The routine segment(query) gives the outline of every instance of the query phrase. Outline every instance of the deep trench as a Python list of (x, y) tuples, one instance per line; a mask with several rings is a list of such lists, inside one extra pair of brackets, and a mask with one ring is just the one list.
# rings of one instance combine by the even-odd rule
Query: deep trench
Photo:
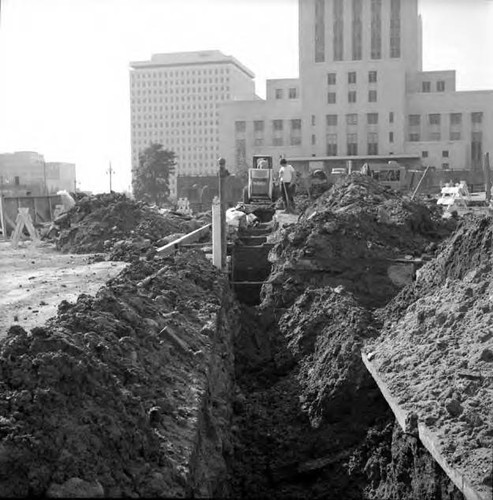
[[(240, 333), (234, 341), (236, 390), (233, 402), (232, 440), (234, 448), (233, 458), (229, 462), (231, 495), (236, 498), (316, 498), (333, 499), (458, 500), (464, 497), (415, 436), (404, 434), (376, 384), (368, 373), (351, 396), (349, 404), (334, 408), (329, 418), (314, 427), (303, 409), (303, 392), (297, 377), (299, 370), (295, 362), (280, 360), (285, 349), (285, 342), (277, 324), (282, 311), (259, 307), (260, 286), (236, 287), (236, 296), (241, 304)], [(250, 270), (258, 280), (259, 252), (254, 251), (255, 265)], [(264, 273), (267, 277), (270, 269), (265, 252)], [(252, 277), (247, 273), (240, 278), (248, 281)]]

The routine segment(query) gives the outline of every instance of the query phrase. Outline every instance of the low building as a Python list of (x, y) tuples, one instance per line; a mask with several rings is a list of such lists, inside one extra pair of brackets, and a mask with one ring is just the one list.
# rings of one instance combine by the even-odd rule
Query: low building
[(60, 190), (74, 191), (76, 182), (76, 171), (75, 164), (60, 162), (45, 162), (43, 155), (36, 152), (24, 151), (19, 152), (0, 154), (0, 191), (4, 196), (53, 194)]

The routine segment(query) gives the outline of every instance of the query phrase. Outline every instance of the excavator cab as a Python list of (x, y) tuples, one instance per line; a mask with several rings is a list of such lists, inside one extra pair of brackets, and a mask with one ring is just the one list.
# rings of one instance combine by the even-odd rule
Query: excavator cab
[(270, 203), (274, 201), (273, 161), (272, 156), (264, 155), (254, 155), (253, 158), (252, 167), (248, 171), (248, 185), (244, 188), (243, 197), (243, 203), (247, 204), (254, 203)]

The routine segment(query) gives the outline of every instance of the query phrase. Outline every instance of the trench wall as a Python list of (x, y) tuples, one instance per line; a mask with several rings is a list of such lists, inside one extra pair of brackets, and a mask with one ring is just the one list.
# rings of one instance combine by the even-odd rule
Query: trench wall
[(169, 258), (134, 263), (100, 289), (96, 296), (80, 295), (76, 303), (61, 302), (56, 318), (29, 332), (14, 326), (0, 344), (0, 497), (46, 496), (51, 497), (211, 497), (228, 495), (227, 460), (232, 451), (230, 443), (231, 395), (233, 391), (233, 343), (238, 317), (226, 277), (213, 268), (200, 253), (188, 251)]

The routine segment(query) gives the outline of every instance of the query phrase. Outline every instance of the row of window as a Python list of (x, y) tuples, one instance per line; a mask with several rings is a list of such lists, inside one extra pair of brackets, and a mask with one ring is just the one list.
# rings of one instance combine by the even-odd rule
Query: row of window
[(186, 89), (190, 89), (190, 87), (185, 87), (187, 86), (199, 84), (210, 84), (229, 83), (229, 77), (222, 77), (218, 78), (202, 78), (187, 80), (176, 81), (159, 80), (155, 80), (147, 82), (142, 81), (142, 82), (132, 80), (131, 85), (132, 88), (162, 87), (167, 88), (168, 86), (171, 87)]
[(132, 90), (133, 95), (141, 95), (145, 96), (147, 95), (168, 94), (166, 95), (175, 94), (201, 94), (213, 92), (219, 93), (219, 92), (223, 93), (229, 90), (229, 86), (225, 85), (210, 85), (212, 86), (196, 87), (175, 87), (169, 88), (165, 87), (161, 87), (156, 91), (155, 89), (154, 91), (145, 89), (141, 90)]
[[(143, 128), (157, 128), (172, 129), (169, 131), (173, 134), (187, 133), (190, 134), (191, 132), (191, 125), (195, 128), (192, 130), (199, 130), (202, 128), (206, 128), (210, 125), (214, 125), (214, 121), (206, 122), (166, 122), (152, 121), (154, 122), (134, 123), (132, 125), (132, 129)], [(184, 127), (181, 129), (175, 127)], [(218, 122), (215, 123), (218, 125)]]
[[(293, 88), (288, 88), (288, 98), (291, 99), (295, 99), (299, 97), (298, 93), (298, 89), (295, 87), (291, 87)], [(275, 99), (283, 99), (284, 97), (284, 89), (275, 89)]]
[[(230, 100), (230, 94), (220, 94), (216, 93), (214, 94), (203, 94), (188, 96), (173, 96), (165, 97), (164, 100), (161, 97), (160, 102), (172, 102), (170, 103), (178, 102), (182, 102), (209, 101), (221, 101)], [(136, 95), (141, 96), (139, 90)], [(141, 94), (144, 96), (149, 94)], [(136, 102), (140, 102), (138, 98)]]
[[(349, 156), (353, 156), (358, 155), (358, 135), (355, 133), (348, 133), (346, 136), (346, 154)], [(338, 156), (338, 134), (327, 134), (326, 139), (326, 154), (329, 156)], [(378, 143), (378, 134), (375, 132), (371, 132), (367, 134), (367, 155), (378, 155), (379, 148)], [(312, 144), (315, 144), (315, 136), (312, 136)]]
[[(357, 84), (357, 71), (352, 71), (347, 73), (347, 84)], [(335, 85), (337, 82), (337, 73), (333, 72), (327, 74), (327, 85)], [(368, 73), (368, 83), (377, 83), (377, 71), (371, 69)]]
[[(438, 141), (442, 140), (442, 134), (439, 132), (431, 132), (426, 135), (427, 139), (422, 139), (422, 134), (415, 132), (411, 132), (409, 135), (409, 142), (419, 142), (423, 140), (434, 141)], [(450, 131), (449, 136), (449, 141), (457, 141), (462, 140), (462, 133), (459, 131)]]
[[(431, 92), (431, 82), (429, 81), (423, 81), (422, 84), (421, 88), (422, 92), (427, 93)], [(437, 80), (439, 81), (436, 81), (436, 91), (439, 92), (444, 92), (445, 90), (445, 81), (441, 80)]]
[[(271, 121), (272, 129), (276, 131), (282, 131), (284, 127), (284, 121), (289, 122), (290, 128), (292, 130), (301, 130), (302, 126), (302, 120), (298, 119), (282, 120), (279, 119)], [(374, 113), (366, 113), (366, 120), (368, 125), (375, 125), (379, 123), (379, 113), (372, 112)], [(338, 125), (339, 115), (335, 114), (328, 114), (326, 117), (326, 125), (330, 127)], [(358, 125), (358, 113), (350, 113), (345, 115), (345, 120), (348, 125)], [(254, 132), (263, 132), (265, 128), (265, 122), (262, 120), (254, 120), (253, 123)], [(246, 121), (235, 121), (235, 133), (242, 133), (246, 132)], [(389, 123), (394, 123), (394, 112), (389, 112)], [(316, 120), (316, 116), (312, 114), (311, 124), (315, 127)]]
[[(276, 147), (288, 145), (293, 146), (298, 146), (302, 144), (301, 136), (291, 136), (286, 143), (283, 137), (273, 137), (270, 144), (272, 146), (276, 146)], [(262, 137), (256, 137), (254, 140), (254, 146), (258, 148), (266, 146), (266, 140)]]
[[(445, 158), (449, 158), (449, 151), (447, 150), (443, 150), (442, 153), (442, 157)], [(425, 158), (429, 157), (429, 152), (427, 151), (422, 151), (421, 157)]]
[[(189, 130), (177, 131), (179, 130), (171, 130), (169, 134), (165, 135), (174, 136), (172, 135), (178, 136), (182, 136), (189, 135), (198, 138), (203, 135), (210, 135), (214, 136), (218, 134), (218, 129), (211, 128), (209, 129), (206, 128), (202, 129), (198, 129), (193, 131)], [(147, 135), (149, 129), (149, 133), (154, 133), (163, 132), (163, 129), (156, 127), (155, 128), (149, 127), (150, 128), (142, 131), (133, 131), (133, 135), (138, 137)]]
[[(357, 91), (349, 91), (347, 97), (348, 103), (357, 103)], [(368, 90), (368, 102), (377, 102), (377, 90)], [(328, 92), (327, 96), (327, 100), (328, 104), (336, 104), (337, 100), (336, 96), (336, 92)]]
[[(193, 106), (174, 106), (172, 105), (168, 107), (167, 105), (161, 106), (163, 105), (157, 106), (158, 105), (150, 106), (143, 106), (139, 107), (138, 112), (140, 113), (144, 112), (155, 113), (153, 117), (157, 120), (158, 116), (156, 113), (160, 113), (165, 112), (168, 116), (168, 113), (175, 113), (177, 118), (200, 118), (205, 117), (219, 116), (218, 112), (210, 112), (195, 111), (209, 107), (206, 105), (203, 106), (199, 104), (198, 106), (193, 105)], [(132, 111), (136, 111), (133, 108)], [(152, 115), (149, 116), (152, 118)], [(185, 111), (190, 110), (192, 111)]]
[[(284, 127), (284, 120), (278, 119), (271, 121), (273, 131), (282, 131)], [(246, 121), (235, 121), (235, 133), (242, 133), (246, 132)], [(255, 132), (264, 132), (265, 124), (263, 120), (254, 120), (253, 124)], [(301, 130), (301, 119), (290, 119), (289, 122), (291, 130)]]
[[(449, 113), (449, 120), (451, 125), (462, 125), (462, 113)], [(431, 125), (441, 125), (441, 114), (433, 113), (428, 115), (428, 123)], [(409, 126), (421, 126), (421, 115), (415, 114), (411, 114), (408, 118), (409, 122)], [(471, 112), (471, 123), (475, 123), (478, 124), (482, 123), (483, 117), (483, 112)]]
[(213, 69), (195, 69), (158, 71), (154, 71), (146, 72), (137, 70), (131, 74), (138, 79), (168, 78), (189, 76), (190, 75), (196, 75), (229, 74), (229, 68), (215, 68)]
[[(176, 104), (175, 109), (180, 110), (213, 109), (217, 107), (217, 102), (201, 102), (203, 103), (183, 104)], [(158, 102), (160, 106), (160, 111), (162, 111), (162, 104), (167, 102), (167, 99), (158, 98), (160, 99), (142, 99), (142, 103), (140, 99), (136, 99), (136, 101), (133, 105), (132, 109), (137, 108), (140, 110), (141, 108), (140, 104), (151, 104), (154, 106), (154, 110), (157, 111)], [(168, 109), (166, 103), (164, 107), (167, 111)], [(171, 105), (170, 109), (173, 107)]]
[[(347, 125), (358, 125), (358, 114), (355, 113), (345, 114), (346, 120)], [(326, 125), (330, 127), (331, 126), (338, 126), (338, 115), (334, 114), (330, 114), (326, 116)], [(367, 113), (366, 116), (367, 120), (367, 124), (378, 124), (379, 117), (379, 113)], [(393, 113), (391, 118), (393, 122)]]
[[(186, 137), (179, 138), (169, 137), (165, 137), (166, 141), (177, 145), (181, 144), (185, 145), (188, 144), (192, 147), (201, 147), (201, 145), (197, 146), (197, 141), (201, 139), (196, 137)], [(163, 134), (156, 131), (150, 131), (146, 133), (141, 133), (135, 134), (142, 139), (133, 138), (133, 140), (139, 141), (140, 140), (144, 140), (147, 138), (156, 137), (163, 138)], [(204, 138), (207, 140), (209, 145), (209, 149), (214, 149), (213, 143), (217, 145), (219, 141), (217, 137)]]

